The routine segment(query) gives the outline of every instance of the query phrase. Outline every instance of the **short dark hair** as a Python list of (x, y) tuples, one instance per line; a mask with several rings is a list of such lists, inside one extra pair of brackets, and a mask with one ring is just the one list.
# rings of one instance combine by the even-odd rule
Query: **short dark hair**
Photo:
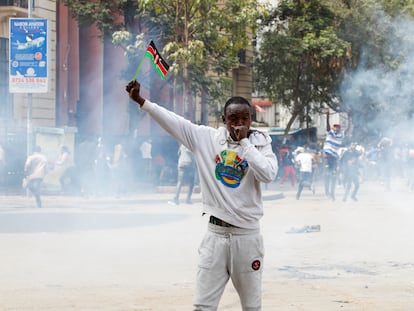
[(239, 96), (234, 96), (227, 100), (227, 101), (224, 106), (224, 116), (226, 113), (227, 107), (232, 104), (244, 104), (251, 108), (251, 105), (248, 100), (243, 97)]

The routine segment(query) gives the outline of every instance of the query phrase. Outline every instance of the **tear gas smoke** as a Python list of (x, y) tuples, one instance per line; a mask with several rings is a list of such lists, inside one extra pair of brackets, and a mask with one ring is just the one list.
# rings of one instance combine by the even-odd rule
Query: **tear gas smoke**
[(354, 127), (354, 136), (359, 131), (372, 133), (378, 137), (385, 137), (397, 138), (403, 143), (412, 142), (411, 128), (414, 112), (413, 100), (414, 96), (414, 91), (412, 87), (414, 80), (414, 59), (411, 55), (414, 48), (414, 20), (400, 17), (392, 19), (381, 12), (375, 12), (378, 19), (378, 25), (382, 25), (383, 31), (387, 33), (383, 48), (383, 55), (387, 55), (385, 58), (388, 63), (377, 61), (378, 66), (372, 66), (372, 52), (368, 46), (364, 47), (360, 62), (356, 70), (348, 74), (341, 87), (341, 94), (345, 108), (354, 112), (351, 116)]

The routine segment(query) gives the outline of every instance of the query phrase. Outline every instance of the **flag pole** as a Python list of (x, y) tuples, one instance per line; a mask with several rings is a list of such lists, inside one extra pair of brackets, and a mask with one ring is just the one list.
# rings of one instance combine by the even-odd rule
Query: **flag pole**
[(136, 80), (140, 71), (141, 68), (144, 60), (145, 59), (145, 55), (141, 60), (140, 63), (139, 63), (134, 76), (133, 79), (134, 80)]

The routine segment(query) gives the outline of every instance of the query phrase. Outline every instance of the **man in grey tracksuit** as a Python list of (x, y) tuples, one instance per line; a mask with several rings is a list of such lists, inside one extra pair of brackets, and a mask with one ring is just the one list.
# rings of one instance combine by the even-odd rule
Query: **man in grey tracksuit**
[(202, 195), (203, 213), (210, 216), (208, 228), (199, 249), (200, 254), (194, 301), (194, 310), (216, 310), (228, 280), (231, 279), (240, 297), (243, 310), (261, 310), (262, 292), (261, 288), (264, 250), (259, 221), (263, 215), (261, 182), (269, 183), (274, 180), (278, 169), (278, 163), (271, 146), (271, 138), (265, 134), (250, 128), (251, 120), (251, 105), (244, 97), (232, 97), (225, 103), (223, 121), (226, 127), (215, 128), (194, 124), (180, 116), (140, 96), (140, 84), (134, 79), (126, 88), (129, 96), (161, 126), (194, 154), (198, 166)]

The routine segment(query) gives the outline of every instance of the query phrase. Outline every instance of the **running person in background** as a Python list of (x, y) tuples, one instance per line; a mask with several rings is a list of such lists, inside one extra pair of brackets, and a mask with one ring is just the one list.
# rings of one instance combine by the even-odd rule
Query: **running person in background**
[(251, 105), (245, 98), (235, 96), (229, 99), (224, 106), (223, 121), (226, 127), (216, 128), (194, 124), (180, 116), (140, 96), (140, 83), (134, 80), (125, 87), (130, 97), (160, 125), (193, 153), (198, 165), (202, 194), (203, 214), (210, 215), (208, 228), (199, 248), (199, 260), (194, 301), (194, 310), (216, 310), (226, 285), (230, 278), (239, 295), (243, 310), (261, 310), (262, 294), (262, 277), (264, 248), (262, 236), (260, 232), (260, 220), (263, 214), (261, 182), (271, 183), (277, 174), (278, 166), (276, 157), (272, 150), (270, 137), (263, 133), (250, 129), (251, 121)]
[(180, 145), (178, 153), (179, 157), (178, 160), (178, 172), (176, 190), (174, 199), (172, 201), (168, 201), (169, 204), (174, 205), (179, 205), (180, 203), (179, 198), (182, 187), (185, 183), (188, 184), (188, 189), (186, 201), (187, 204), (192, 204), (191, 199), (195, 183), (196, 171), (197, 169), (194, 157), (191, 151), (184, 146), (185, 145)]
[(296, 177), (295, 168), (294, 166), (295, 162), (293, 158), (292, 152), (288, 146), (284, 144), (282, 148), (279, 152), (280, 158), (279, 157), (280, 164), (283, 168), (284, 171), (279, 184), (283, 185), (285, 181), (290, 176), (292, 188), (293, 187), (295, 186)]
[(325, 192), (326, 196), (330, 198), (334, 201), (335, 199), (335, 192), (336, 182), (338, 170), (338, 160), (339, 156), (338, 152), (340, 147), (341, 147), (344, 136), (341, 130), (340, 124), (334, 124), (331, 130), (329, 123), (329, 119), (327, 119), (327, 129), (328, 131), (325, 140), (323, 148), (324, 168), (324, 182)]
[(298, 167), (299, 175), (299, 181), (298, 190), (296, 194), (296, 199), (299, 200), (301, 194), (304, 187), (308, 187), (314, 193), (312, 174), (313, 168), (314, 158), (309, 149), (307, 145), (303, 148), (298, 150), (298, 153), (295, 159), (296, 165)]
[(42, 207), (41, 194), (41, 185), (44, 178), (48, 172), (48, 161), (45, 155), (41, 153), (41, 146), (36, 146), (32, 154), (28, 156), (25, 162), (24, 169), (24, 187), (30, 190), (35, 198), (37, 207), (40, 208)]
[(344, 198), (343, 196), (343, 201), (346, 202), (349, 194), (353, 184), (353, 189), (351, 195), (351, 200), (358, 201), (356, 196), (358, 192), (360, 185), (359, 179), (360, 177), (359, 167), (360, 167), (359, 161), (360, 153), (356, 148), (358, 143), (352, 142), (347, 150), (343, 154), (341, 158), (343, 175), (343, 181), (345, 189)]

